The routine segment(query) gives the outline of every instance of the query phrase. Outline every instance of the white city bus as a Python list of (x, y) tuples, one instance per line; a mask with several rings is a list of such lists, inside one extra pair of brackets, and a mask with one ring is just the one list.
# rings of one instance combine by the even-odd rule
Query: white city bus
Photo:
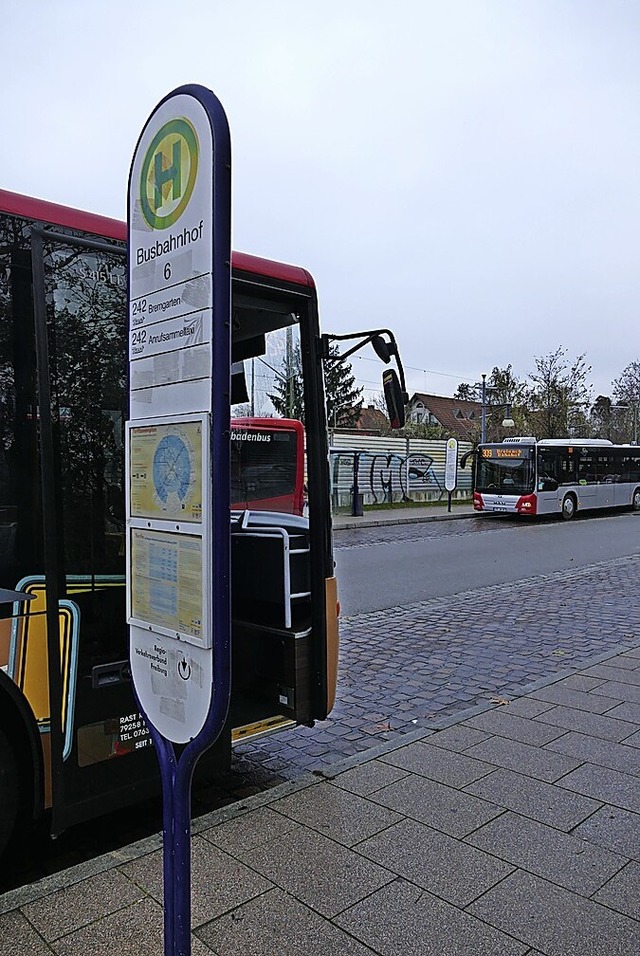
[(501, 443), (484, 443), (477, 448), (473, 500), (474, 509), (479, 512), (508, 513), (533, 516), (560, 513), (565, 520), (572, 519), (577, 511), (624, 507), (640, 512), (640, 445), (614, 445), (608, 441), (596, 439), (547, 439), (539, 441), (532, 437), (508, 438)]

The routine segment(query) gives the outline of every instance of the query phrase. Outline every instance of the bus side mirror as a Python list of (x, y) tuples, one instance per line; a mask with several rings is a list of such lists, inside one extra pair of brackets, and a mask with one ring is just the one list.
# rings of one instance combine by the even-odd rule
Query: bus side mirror
[(405, 423), (405, 396), (401, 388), (397, 373), (394, 369), (388, 369), (383, 372), (382, 381), (387, 411), (391, 426), (391, 428), (396, 429), (402, 428)]
[(371, 343), (374, 350), (383, 363), (389, 364), (392, 352), (391, 351), (390, 344), (380, 335), (374, 335), (371, 340)]

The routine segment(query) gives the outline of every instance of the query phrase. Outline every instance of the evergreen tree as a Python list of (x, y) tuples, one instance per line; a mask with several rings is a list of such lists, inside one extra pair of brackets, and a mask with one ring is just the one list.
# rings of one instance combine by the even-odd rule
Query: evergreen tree
[[(360, 413), (363, 402), (362, 394), (363, 389), (356, 386), (351, 364), (339, 361), (339, 353), (337, 345), (331, 345), (330, 350), (330, 359), (325, 363), (324, 374), (327, 420), (329, 427), (338, 427), (345, 428), (354, 427)], [(269, 396), (278, 414), (287, 418), (296, 418), (304, 422), (303, 374), (300, 348), (297, 344), (291, 351), (285, 363), (284, 373), (275, 380), (274, 393)]]
[(329, 347), (330, 358), (324, 365), (324, 375), (327, 410), (327, 420), (329, 427), (353, 428), (358, 420), (363, 403), (363, 387), (357, 387), (351, 364), (339, 360), (339, 348), (334, 344)]
[(296, 419), (305, 422), (304, 407), (303, 376), (301, 355), (299, 344), (288, 351), (284, 366), (284, 373), (276, 378), (274, 387), (275, 392), (268, 396), (278, 414), (283, 418)]
[(615, 443), (628, 443), (631, 430), (631, 416), (629, 408), (625, 405), (616, 405), (609, 396), (599, 395), (591, 407), (589, 416), (590, 430), (590, 437), (609, 440)]

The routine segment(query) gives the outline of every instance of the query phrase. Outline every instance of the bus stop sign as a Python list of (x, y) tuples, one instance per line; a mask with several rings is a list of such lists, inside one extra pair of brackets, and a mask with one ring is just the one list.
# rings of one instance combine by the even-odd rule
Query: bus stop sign
[(128, 192), (129, 419), (126, 432), (127, 586), (127, 620), (130, 626), (130, 660), (134, 686), (146, 719), (169, 742), (186, 744), (204, 735), (208, 744), (218, 735), (228, 708), (230, 652), (229, 541), (230, 230), (230, 138), (225, 113), (214, 94), (198, 85), (178, 88), (158, 104), (143, 129), (133, 157)]
[(230, 520), (229, 516), (230, 316), (231, 253), (230, 244), (230, 135), (224, 110), (212, 92), (199, 86), (183, 86), (160, 101), (144, 127), (134, 152), (128, 188), (128, 249), (129, 419), (126, 430), (127, 618), (130, 628), (130, 661), (134, 687), (157, 750), (163, 789), (165, 956), (190, 956), (190, 792), (195, 763), (224, 727), (230, 697)]

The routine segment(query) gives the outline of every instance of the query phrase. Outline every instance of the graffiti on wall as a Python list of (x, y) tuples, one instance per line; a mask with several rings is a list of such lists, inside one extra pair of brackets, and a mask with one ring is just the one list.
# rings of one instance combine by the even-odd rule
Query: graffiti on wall
[(408, 456), (397, 453), (374, 453), (363, 451), (332, 450), (332, 485), (335, 493), (352, 493), (355, 488), (374, 504), (402, 500), (411, 500), (411, 494), (427, 493), (440, 499), (444, 493), (444, 474), (437, 475), (433, 457), (426, 454), (412, 454)]

